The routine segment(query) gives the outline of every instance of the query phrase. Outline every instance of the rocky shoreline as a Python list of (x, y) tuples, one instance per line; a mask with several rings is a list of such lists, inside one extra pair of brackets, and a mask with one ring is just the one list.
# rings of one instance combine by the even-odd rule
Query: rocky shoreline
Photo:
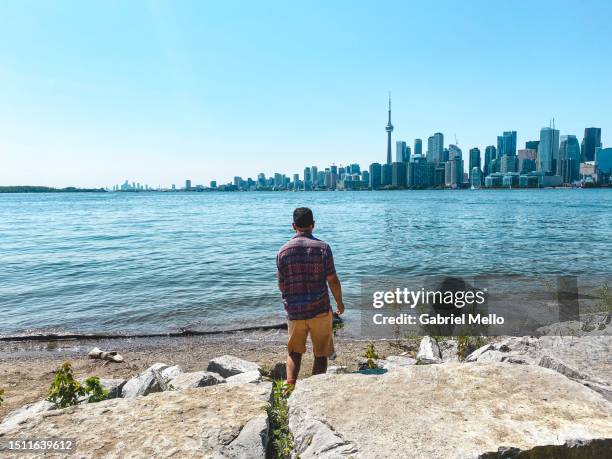
[[(367, 357), (364, 353), (365, 342), (338, 340), (339, 359), (331, 365), (327, 374), (301, 379), (288, 400), (287, 425), (292, 434), (292, 457), (366, 457), (480, 458), (509, 457), (605, 457), (612, 452), (612, 356), (609, 336), (561, 337), (498, 337), (461, 356), (466, 343), (452, 338), (430, 337), (393, 343), (376, 341)], [(269, 421), (274, 379), (283, 378), (284, 334), (270, 331), (266, 339), (250, 334), (203, 342), (166, 341), (162, 349), (150, 343), (136, 343), (124, 353), (127, 364), (107, 364), (83, 359), (83, 350), (91, 343), (72, 343), (54, 351), (29, 348), (29, 358), (18, 359), (19, 350), (8, 352), (0, 367), (14, 372), (0, 376), (0, 387), (7, 387), (4, 420), (0, 426), (0, 442), (9, 438), (76, 438), (78, 457), (271, 457), (275, 429)], [(19, 390), (17, 376), (27, 369), (22, 364), (34, 365), (54, 354), (47, 368), (72, 355), (77, 377), (97, 373), (112, 396), (110, 400), (58, 409), (43, 399), (45, 394), (30, 392), (27, 406), (7, 405)], [(37, 380), (44, 390), (52, 372)], [(38, 451), (28, 457), (55, 457)]]

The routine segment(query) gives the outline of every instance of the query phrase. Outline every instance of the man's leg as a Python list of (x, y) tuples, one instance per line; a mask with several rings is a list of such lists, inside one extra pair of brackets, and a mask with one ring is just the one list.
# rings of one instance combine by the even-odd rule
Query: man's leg
[(287, 384), (295, 384), (299, 375), (300, 370), (301, 366), (302, 354), (297, 352), (289, 352), (287, 358), (286, 364), (287, 376)]
[(328, 357), (324, 356), (326, 357), (315, 357), (314, 360), (313, 368), (312, 373), (314, 375), (319, 374), (323, 374), (327, 372)]
[(326, 373), (327, 369), (328, 357), (334, 353), (332, 326), (333, 317), (331, 311), (321, 314), (312, 319), (307, 320), (313, 345), (314, 361), (312, 375)]
[(305, 320), (288, 320), (288, 352), (286, 364), (287, 379), (287, 383), (294, 385), (297, 380), (301, 366), (302, 354), (306, 352), (306, 342), (308, 334), (308, 330)]

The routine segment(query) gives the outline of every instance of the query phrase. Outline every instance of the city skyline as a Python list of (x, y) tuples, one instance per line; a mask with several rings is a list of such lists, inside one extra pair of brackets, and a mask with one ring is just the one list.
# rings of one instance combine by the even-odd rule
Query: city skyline
[(234, 175), (254, 176), (261, 171), (301, 171), (305, 164), (381, 161), (380, 108), (389, 88), (393, 92), (393, 140), (423, 139), (425, 151), (428, 137), (439, 130), (450, 140), (457, 136), (465, 160), (470, 147), (487, 148), (502, 131), (518, 131), (517, 146), (539, 137), (539, 131), (553, 116), (561, 133), (582, 137), (584, 126), (602, 127), (601, 143), (610, 145), (612, 93), (605, 90), (609, 85), (612, 33), (608, 26), (612, 5), (602, 1), (590, 2), (588, 8), (571, 2), (559, 9), (557, 2), (536, 2), (527, 10), (514, 4), (477, 1), (467, 3), (437, 2), (433, 5), (392, 2), (384, 9), (374, 5), (312, 3), (308, 5), (280, 4), (263, 8), (247, 3), (229, 5), (192, 2), (131, 2), (119, 5), (103, 1), (42, 3), (6, 2), (3, 6), (3, 26), (0, 30), (0, 82), (4, 88), (0, 114), (0, 185), (94, 186), (122, 182), (127, 176), (143, 183), (166, 186), (190, 176), (194, 182), (231, 181)]

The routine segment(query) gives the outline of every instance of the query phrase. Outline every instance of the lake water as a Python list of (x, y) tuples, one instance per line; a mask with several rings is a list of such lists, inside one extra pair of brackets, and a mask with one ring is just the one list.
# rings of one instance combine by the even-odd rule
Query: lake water
[(364, 275), (491, 274), (566, 274), (609, 276), (612, 269), (612, 190), (562, 190), (397, 191), (381, 192), (141, 193), (0, 194), (0, 336), (33, 332), (109, 332), (148, 333), (177, 331), (180, 327), (205, 330), (281, 322), (284, 317), (275, 280), (275, 256), (279, 247), (290, 237), (292, 208), (306, 205), (313, 209), (317, 223), (315, 234), (331, 244), (349, 308), (359, 295), (360, 281)]

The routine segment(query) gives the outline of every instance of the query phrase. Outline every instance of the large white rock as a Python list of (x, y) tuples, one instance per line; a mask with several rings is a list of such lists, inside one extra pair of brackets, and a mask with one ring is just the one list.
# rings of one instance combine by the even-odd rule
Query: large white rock
[(198, 372), (182, 373), (170, 381), (169, 384), (173, 390), (181, 390), (189, 388), (205, 387), (218, 384), (224, 383), (225, 379), (216, 373), (205, 371), (200, 371)]
[(434, 339), (429, 336), (426, 336), (422, 338), (416, 358), (418, 364), (433, 364), (442, 363), (442, 355), (438, 343)]
[(144, 396), (149, 394), (163, 391), (166, 384), (162, 376), (162, 372), (170, 367), (164, 364), (156, 363), (140, 374), (128, 380), (122, 388), (121, 397), (126, 398), (132, 398), (140, 396)]
[(401, 369), (408, 368), (416, 364), (416, 360), (413, 358), (405, 356), (388, 356), (386, 359), (378, 361), (379, 367), (388, 370), (396, 370)]
[(228, 385), (236, 385), (254, 383), (260, 383), (263, 379), (261, 374), (258, 370), (256, 371), (251, 371), (244, 373), (242, 373), (229, 377), (225, 380)]
[(180, 391), (169, 391), (131, 399), (120, 398), (92, 404), (87, 404), (49, 412), (31, 419), (5, 433), (5, 438), (75, 438), (77, 446), (75, 457), (86, 458), (264, 458), (268, 440), (267, 409), (272, 384), (262, 383), (230, 387), (226, 384)]
[(30, 419), (41, 415), (46, 412), (54, 409), (54, 404), (48, 401), (45, 400), (29, 404), (11, 412), (5, 417), (0, 425), (0, 434), (17, 426), (24, 423)]
[(211, 360), (210, 361), (206, 370), (217, 373), (226, 378), (242, 373), (245, 373), (253, 371), (260, 371), (260, 367), (255, 363), (248, 361), (229, 355), (225, 355)]
[(482, 364), (445, 363), (441, 365), (414, 365), (402, 371), (388, 372), (380, 376), (367, 376), (358, 374), (320, 375), (300, 381), (289, 400), (290, 426), (298, 446), (297, 453), (302, 459), (347, 457), (370, 458), (397, 457), (449, 459), (486, 457), (488, 453), (498, 453), (500, 448), (517, 448), (524, 452), (557, 445), (558, 452), (540, 457), (565, 457), (561, 453), (571, 447), (581, 449), (585, 457), (603, 457), (597, 453), (612, 447), (612, 405), (597, 393), (551, 370), (531, 365), (515, 365), (504, 363)]

